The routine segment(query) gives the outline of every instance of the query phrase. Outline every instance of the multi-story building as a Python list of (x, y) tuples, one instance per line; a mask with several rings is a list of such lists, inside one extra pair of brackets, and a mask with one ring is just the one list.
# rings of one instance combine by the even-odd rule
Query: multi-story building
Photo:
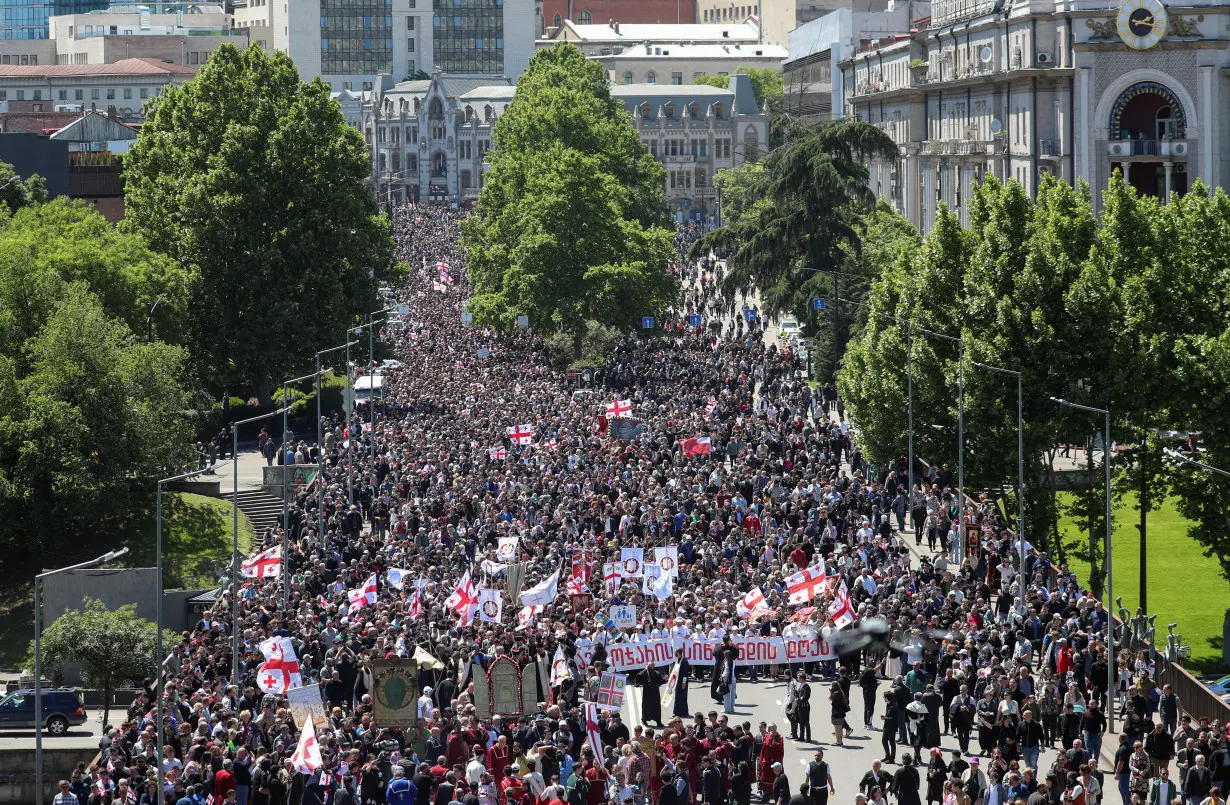
[(761, 3), (750, 0), (697, 0), (697, 21), (704, 23), (720, 23), (740, 20), (750, 16), (756, 17), (762, 33), (761, 42), (788, 46), (790, 32), (807, 23), (839, 9), (855, 10), (866, 13), (882, 11), (886, 6), (888, 0), (790, 0), (771, 0)]
[(857, 52), (862, 41), (909, 32), (916, 19), (929, 17), (929, 2), (922, 0), (898, 3), (891, 0), (884, 11), (873, 13), (841, 9), (800, 26), (789, 34), (789, 54), (782, 66), (783, 74), (783, 110), (809, 123), (821, 123), (843, 113), (842, 81), (833, 82), (834, 66)]
[(595, 57), (603, 66), (612, 82), (625, 84), (642, 83), (690, 84), (694, 78), (702, 74), (730, 76), (741, 67), (779, 70), (788, 53), (787, 49), (778, 45), (744, 44), (736, 43), (717, 45), (693, 45), (647, 44), (635, 45), (615, 54)]
[(0, 40), (15, 39), (49, 39), (48, 22), (51, 16), (82, 13), (107, 7), (109, 0), (0, 0)]
[(407, 77), (419, 72), (516, 76), (524, 70), (533, 52), (538, 29), (536, 0), (295, 0), (293, 13), (289, 11), (290, 0), (248, 0), (235, 8), (235, 25), (247, 29), (252, 42), (267, 50), (289, 53), (304, 78), (321, 76), (336, 90), (374, 90), (372, 75)]
[(658, 46), (693, 44), (723, 45), (728, 44), (752, 45), (760, 42), (760, 30), (754, 18), (726, 24), (623, 24), (617, 21), (598, 24), (579, 24), (566, 21), (536, 42), (539, 48), (549, 48), (561, 41), (571, 42), (587, 56), (603, 56), (615, 54), (637, 45), (651, 44)]
[(30, 101), (29, 112), (53, 112), (59, 107), (66, 110), (108, 112), (114, 120), (140, 121), (143, 103), (169, 84), (181, 84), (195, 75), (197, 69), (166, 63), (160, 60), (135, 58), (107, 64), (16, 66), (0, 66), (0, 103)]
[(542, 0), (542, 29), (538, 32), (540, 36), (559, 27), (565, 19), (578, 24), (589, 24), (613, 21), (623, 24), (690, 23), (696, 21), (696, 0)]
[[(359, 126), (371, 151), (373, 191), (380, 203), (393, 206), (410, 200), (468, 204), (477, 199), (483, 183), (483, 155), (491, 148), (494, 123), (512, 101), (516, 90), (506, 78), (436, 75), (430, 80), (395, 83), (386, 75), (376, 80), (374, 91), (363, 94)], [(718, 169), (741, 164), (763, 152), (768, 134), (766, 117), (757, 106), (750, 81), (746, 75), (732, 75), (730, 88), (637, 84), (612, 86), (612, 96), (623, 103), (648, 151), (667, 166), (666, 196), (676, 220), (695, 220), (713, 216), (718, 198), (711, 180)]]
[(48, 24), (50, 36), (56, 51), (56, 62), (60, 64), (104, 64), (135, 57), (160, 59), (184, 66), (199, 66), (207, 61), (210, 53), (223, 43), (230, 42), (241, 48), (248, 45), (248, 31), (232, 27), (232, 17), (222, 7), (187, 3), (157, 5), (156, 10), (146, 5), (119, 5), (86, 13), (51, 17)]
[(1033, 194), (1043, 172), (1072, 183), (1082, 178), (1094, 189), (1095, 207), (1113, 170), (1120, 169), (1138, 191), (1162, 197), (1187, 190), (1197, 177), (1215, 188), (1230, 179), (1230, 88), (1226, 74), (1230, 69), (1230, 7), (1219, 0), (1192, 0), (1188, 6), (1167, 8), (1160, 0), (1127, 0), (1122, 6), (1101, 0), (1019, 0), (1003, 11), (990, 0), (934, 0), (932, 19), (912, 37), (871, 43), (841, 65), (847, 111), (886, 129), (902, 149), (897, 161), (872, 165), (872, 187), (925, 230), (933, 225), (940, 201), (968, 220), (967, 202), (974, 182), (993, 174), (1004, 180), (1015, 179)]

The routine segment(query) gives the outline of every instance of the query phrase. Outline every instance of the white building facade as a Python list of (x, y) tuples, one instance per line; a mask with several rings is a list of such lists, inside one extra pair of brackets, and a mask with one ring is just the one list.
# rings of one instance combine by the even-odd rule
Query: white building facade
[(1230, 116), (1226, 73), (1230, 66), (1230, 6), (1208, 1), (1169, 9), (1159, 0), (1131, 0), (1119, 5), (1097, 0), (1015, 2), (1005, 12), (986, 0), (936, 0), (928, 26), (912, 36), (872, 43), (841, 65), (847, 112), (874, 123), (892, 135), (902, 151), (897, 161), (872, 164), (871, 187), (925, 231), (932, 227), (941, 201), (968, 223), (968, 200), (974, 184), (987, 175), (1016, 180), (1033, 195), (1044, 172), (1071, 183), (1083, 178), (1094, 190), (1096, 208), (1113, 170), (1120, 169), (1138, 191), (1166, 198), (1173, 192), (1185, 192), (1198, 177), (1214, 188), (1226, 181)]
[(726, 76), (735, 73), (740, 67), (779, 70), (788, 53), (785, 47), (778, 45), (736, 44), (690, 44), (675, 45), (665, 44), (641, 44), (630, 47), (617, 54), (595, 57), (604, 67), (611, 83), (688, 84), (702, 74)]

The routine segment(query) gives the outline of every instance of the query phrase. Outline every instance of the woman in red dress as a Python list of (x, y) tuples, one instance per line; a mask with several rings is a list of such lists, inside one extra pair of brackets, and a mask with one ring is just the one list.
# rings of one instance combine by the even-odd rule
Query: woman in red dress
[(758, 776), (758, 784), (762, 796), (767, 796), (772, 787), (773, 780), (776, 776), (772, 768), (773, 764), (784, 761), (784, 740), (779, 733), (776, 724), (770, 724), (768, 730), (759, 759)]

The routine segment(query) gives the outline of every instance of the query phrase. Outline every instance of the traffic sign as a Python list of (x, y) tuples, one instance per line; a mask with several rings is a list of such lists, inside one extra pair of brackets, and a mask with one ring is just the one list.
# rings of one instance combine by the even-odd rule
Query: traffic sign
[(516, 324), (518, 328), (524, 329), (529, 327), (529, 319), (527, 315), (518, 315), (516, 320)]
[(653, 329), (655, 324), (654, 317), (650, 316), (642, 317), (642, 327), (645, 329)]
[(690, 326), (697, 327), (701, 326), (703, 320), (701, 314), (693, 314), (689, 316), (689, 322)]
[(817, 311), (822, 311), (826, 309), (826, 304), (824, 298), (814, 298), (813, 301), (813, 309)]
[(745, 321), (751, 322), (755, 320), (756, 314), (754, 310), (749, 308), (744, 310)]

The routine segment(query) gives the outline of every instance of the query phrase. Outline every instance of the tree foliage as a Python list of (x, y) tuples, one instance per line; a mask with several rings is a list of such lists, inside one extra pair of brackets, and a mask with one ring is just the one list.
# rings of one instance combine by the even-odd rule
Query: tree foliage
[(676, 284), (666, 269), (672, 247), (664, 200), (664, 169), (650, 156), (640, 141), (622, 104), (612, 98), (601, 66), (586, 60), (574, 46), (562, 43), (536, 54), (520, 79), (513, 102), (496, 124), (490, 170), (475, 212), (464, 225), (468, 273), (476, 292), (469, 305), (477, 320), (508, 327), (523, 313), (539, 333), (563, 332), (573, 336), (577, 349), (588, 322), (625, 327), (670, 305)]
[(20, 177), (9, 163), (0, 162), (0, 202), (7, 210), (11, 214), (25, 207), (46, 202), (48, 198), (44, 179), (36, 173), (27, 178)]
[[(758, 68), (741, 65), (735, 71), (749, 77), (758, 106), (764, 108), (767, 103), (773, 106), (779, 105), (784, 91), (784, 81), (782, 71), (769, 68)], [(692, 84), (725, 88), (729, 87), (729, 75), (719, 75), (702, 73), (693, 77)]]
[(371, 170), (362, 136), (346, 122), (323, 81), (301, 82), (291, 59), (281, 52), (268, 57), (257, 46), (241, 51), (227, 44), (217, 50), (192, 82), (163, 91), (148, 106), (140, 137), (125, 162), (127, 227), (144, 235), (153, 247), (175, 258), (192, 273), (188, 323), (198, 369), (217, 386), (249, 385), (266, 404), (273, 383), (310, 365), (317, 349), (336, 342), (358, 315), (378, 308), (376, 288), (394, 268), (388, 220), (379, 214), (366, 180)]
[(138, 236), (121, 233), (84, 204), (58, 199), (48, 204), (21, 209), (0, 232), (0, 524), (0, 544), (15, 557), (40, 548), (70, 550), (84, 537), (114, 532), (128, 521), (143, 480), (183, 466), (189, 459), (188, 391), (182, 386), (187, 356), (181, 347), (145, 340), (146, 301), (159, 289), (168, 289), (167, 309), (174, 311), (185, 296), (183, 273), (173, 262), (150, 251)]
[[(85, 598), (83, 610), (68, 610), (42, 632), (41, 659), (44, 672), (49, 672), (55, 684), (61, 684), (63, 677), (61, 667), (63, 663), (80, 663), (85, 683), (99, 689), (104, 695), (103, 725), (107, 725), (112, 692), (127, 679), (139, 685), (141, 680), (155, 676), (161, 660), (155, 654), (157, 631), (155, 623), (137, 616), (134, 603), (109, 611), (100, 600)], [(164, 630), (164, 646), (171, 646), (179, 639), (173, 631)], [(32, 643), (30, 663), (32, 667), (34, 650)]]

